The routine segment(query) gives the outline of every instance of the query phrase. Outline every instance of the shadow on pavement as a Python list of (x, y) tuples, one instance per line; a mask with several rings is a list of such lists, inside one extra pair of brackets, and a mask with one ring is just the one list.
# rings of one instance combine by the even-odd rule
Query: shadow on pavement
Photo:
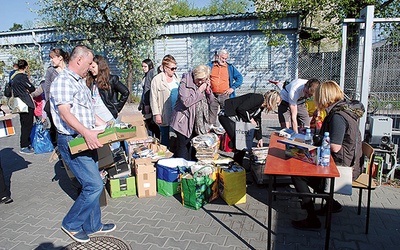
[(35, 250), (62, 250), (66, 248), (64, 247), (56, 247), (53, 243), (49, 242), (46, 242), (39, 245), (39, 246), (34, 249)]
[(33, 163), (28, 161), (27, 161), (21, 156), (18, 153), (14, 152), (14, 148), (5, 148), (0, 151), (0, 164), (3, 170), (4, 178), (5, 183), (8, 188), (8, 190), (11, 190), (11, 179), (12, 173), (21, 170), (28, 168), (28, 166)]
[(54, 171), (55, 175), (52, 179), (53, 182), (58, 180), (59, 185), (64, 192), (72, 199), (74, 200), (78, 197), (79, 191), (81, 187), (78, 181), (74, 178), (71, 180), (67, 174), (66, 169), (64, 168), (61, 159), (54, 164)]

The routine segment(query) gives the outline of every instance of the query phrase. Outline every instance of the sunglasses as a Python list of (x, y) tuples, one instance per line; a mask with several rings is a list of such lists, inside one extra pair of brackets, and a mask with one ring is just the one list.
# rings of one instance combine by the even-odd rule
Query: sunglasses
[(177, 70), (177, 67), (171, 67), (165, 66), (168, 68), (173, 71)]

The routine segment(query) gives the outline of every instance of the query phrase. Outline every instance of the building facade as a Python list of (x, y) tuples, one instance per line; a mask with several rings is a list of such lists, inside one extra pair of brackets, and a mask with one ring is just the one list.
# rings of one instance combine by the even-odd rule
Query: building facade
[[(237, 94), (251, 92), (261, 92), (274, 87), (268, 83), (268, 79), (283, 80), (296, 78), (298, 65), (298, 40), (299, 16), (294, 14), (280, 20), (274, 26), (274, 33), (283, 35), (284, 43), (279, 46), (268, 46), (268, 39), (259, 27), (260, 21), (254, 14), (239, 14), (241, 15), (208, 16), (183, 18), (171, 21), (164, 26), (158, 38), (154, 40), (153, 50), (142, 58), (152, 57), (156, 65), (160, 64), (164, 55), (169, 54), (173, 55), (177, 61), (178, 67), (177, 74), (179, 76), (200, 64), (206, 64), (213, 59), (215, 51), (222, 49), (229, 51), (229, 57), (228, 62), (234, 64), (244, 77), (243, 85), (237, 92)], [(12, 65), (11, 56), (6, 52), (9, 45), (15, 46), (22, 45), (28, 48), (36, 47), (40, 52), (44, 67), (43, 72), (50, 65), (48, 55), (51, 48), (57, 46), (58, 42), (66, 38), (69, 42), (65, 47), (72, 48), (75, 44), (79, 44), (84, 38), (77, 36), (71, 37), (59, 35), (54, 28), (39, 29), (0, 33), (0, 61), (4, 61), (8, 65)], [(109, 62), (113, 74), (121, 74), (120, 68), (124, 65), (118, 65), (117, 60)], [(4, 72), (6, 76), (8, 72)]]

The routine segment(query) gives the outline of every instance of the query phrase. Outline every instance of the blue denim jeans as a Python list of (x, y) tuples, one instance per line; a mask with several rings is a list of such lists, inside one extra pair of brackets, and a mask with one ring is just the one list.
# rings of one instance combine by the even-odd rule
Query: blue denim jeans
[(98, 168), (98, 161), (97, 150), (88, 150), (77, 154), (71, 155), (68, 145), (68, 141), (72, 140), (73, 136), (58, 134), (58, 138), (57, 142), (60, 153), (66, 164), (68, 166), (82, 186), (82, 190), (67, 214), (63, 219), (62, 226), (69, 231), (76, 232), (83, 230), (88, 234), (95, 232), (101, 229), (102, 225), (101, 220), (101, 213), (99, 199), (103, 189), (103, 182), (100, 176)]
[(170, 139), (169, 135), (170, 131), (170, 126), (160, 126), (160, 132), (161, 140), (160, 142), (161, 144), (166, 146), (169, 147), (170, 143)]

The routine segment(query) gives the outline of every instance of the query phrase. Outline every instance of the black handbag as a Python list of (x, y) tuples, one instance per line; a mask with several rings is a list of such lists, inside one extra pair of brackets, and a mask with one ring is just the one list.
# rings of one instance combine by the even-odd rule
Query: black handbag
[(8, 97), (8, 98), (12, 96), (12, 88), (10, 83), (8, 83), (5, 85), (4, 92), (4, 96)]

